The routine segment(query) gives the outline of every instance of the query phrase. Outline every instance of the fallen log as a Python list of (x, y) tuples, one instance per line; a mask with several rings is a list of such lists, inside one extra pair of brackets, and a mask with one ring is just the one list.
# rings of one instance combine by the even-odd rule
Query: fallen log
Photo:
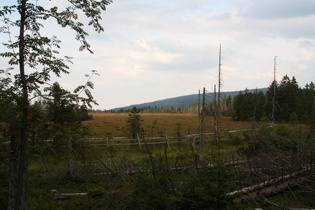
[(55, 195), (55, 200), (65, 200), (70, 199), (74, 197), (83, 196), (87, 196), (87, 193), (58, 193), (56, 194)]
[(304, 169), (304, 170), (280, 177), (266, 181), (262, 183), (241, 189), (227, 194), (228, 195), (234, 196), (235, 195), (240, 195), (233, 200), (236, 203), (240, 203), (254, 199), (260, 196), (268, 197), (269, 196), (274, 195), (287, 190), (290, 189), (297, 187), (302, 184), (315, 178), (315, 174), (309, 169)]

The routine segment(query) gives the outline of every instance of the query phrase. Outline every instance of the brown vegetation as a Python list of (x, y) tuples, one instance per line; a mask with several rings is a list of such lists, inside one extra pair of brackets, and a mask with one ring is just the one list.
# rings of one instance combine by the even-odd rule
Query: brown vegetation
[[(199, 134), (199, 120), (198, 115), (194, 114), (168, 114), (141, 113), (141, 117), (143, 120), (142, 125), (144, 132), (145, 136), (149, 137), (154, 136), (161, 136), (165, 135), (170, 136), (176, 136), (180, 130), (182, 135), (193, 134)], [(127, 125), (128, 113), (92, 113), (93, 120), (85, 121), (84, 125), (89, 128), (91, 137), (114, 137), (127, 136)], [(250, 122), (246, 122), (234, 121), (228, 117), (224, 117), (222, 121), (222, 131), (239, 130), (245, 130), (250, 128), (251, 124)], [(213, 132), (213, 120), (207, 117), (206, 124), (206, 132)]]

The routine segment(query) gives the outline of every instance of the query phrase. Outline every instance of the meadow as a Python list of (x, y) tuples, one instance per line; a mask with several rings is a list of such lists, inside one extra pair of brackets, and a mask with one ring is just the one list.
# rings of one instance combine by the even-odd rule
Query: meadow
[[(198, 115), (194, 114), (164, 114), (144, 113), (140, 115), (142, 120), (142, 125), (144, 132), (144, 136), (147, 137), (173, 136), (177, 136), (179, 132), (183, 135), (195, 134), (199, 134), (199, 119)], [(90, 132), (89, 137), (96, 137), (100, 138), (105, 137), (128, 137), (128, 126), (127, 121), (128, 117), (128, 113), (92, 113), (93, 120), (86, 121), (82, 124), (88, 128)], [(221, 123), (222, 131), (224, 132), (234, 130), (243, 130), (250, 129), (253, 123), (247, 122), (234, 121), (229, 117), (223, 117)], [(205, 124), (206, 132), (213, 132), (214, 123), (212, 118), (206, 117)]]
[[(178, 158), (192, 153), (192, 149), (196, 154), (200, 149), (199, 141), (200, 127), (200, 119), (197, 114), (152, 113), (140, 113), (143, 132), (139, 140), (132, 140), (128, 131), (128, 113), (92, 113), (92, 120), (84, 121), (83, 125), (87, 127), (89, 131), (88, 138), (102, 139), (94, 141), (89, 139), (88, 143), (93, 151), (101, 156), (103, 160), (107, 161), (109, 157), (117, 160), (124, 154), (128, 153), (131, 159), (139, 159), (147, 158), (149, 149), (152, 154), (160, 154), (164, 152), (166, 142), (168, 146), (167, 154), (171, 160), (176, 162)], [(243, 159), (246, 157), (244, 152), (248, 146), (248, 136), (253, 132), (258, 130), (262, 126), (269, 127), (270, 122), (235, 121), (230, 117), (222, 117), (221, 123), (220, 142), (215, 141), (214, 128), (214, 121), (213, 117), (205, 117), (205, 130), (204, 157), (211, 159), (214, 153), (220, 148), (220, 155), (227, 161)], [(305, 125), (299, 124), (286, 124), (284, 125), (298, 133), (305, 129)], [(107, 156), (110, 149), (111, 156)], [(107, 153), (101, 153), (105, 149)], [(147, 145), (143, 145), (145, 141)], [(192, 141), (191, 136), (194, 136)], [(193, 149), (190, 144), (193, 144)]]
[[(139, 146), (137, 144), (120, 146), (110, 145), (93, 145), (88, 141), (82, 141), (83, 145), (77, 144), (71, 153), (63, 150), (54, 150), (48, 145), (39, 147), (32, 155), (30, 166), (30, 184), (31, 188), (30, 201), (30, 209), (136, 209), (140, 206), (144, 209), (153, 209), (158, 205), (165, 209), (172, 209), (178, 205), (185, 205), (177, 209), (186, 209), (185, 202), (191, 205), (222, 205), (214, 198), (218, 195), (225, 199), (226, 193), (231, 192), (242, 186), (247, 186), (251, 182), (262, 182), (259, 178), (263, 178), (262, 167), (269, 176), (277, 173), (268, 167), (274, 164), (278, 159), (259, 161), (249, 170), (253, 173), (248, 173), (247, 164), (251, 165), (251, 161), (236, 168), (219, 164), (214, 167), (207, 164), (218, 161), (231, 162), (241, 160), (245, 160), (248, 156), (250, 136), (252, 131), (256, 130), (265, 125), (269, 128), (269, 122), (258, 122), (260, 123), (234, 121), (230, 118), (224, 116), (221, 122), (223, 141), (219, 142), (213, 141), (213, 136), (209, 135), (205, 144), (204, 156), (200, 159), (198, 140), (195, 145), (190, 144), (189, 140), (180, 142), (176, 140), (169, 146), (165, 143)], [(145, 138), (168, 136), (172, 137), (183, 136), (191, 134), (199, 134), (199, 117), (195, 114), (140, 114)], [(93, 119), (82, 122), (90, 131), (88, 138), (105, 138), (128, 137), (128, 113), (92, 113)], [(298, 206), (290, 193), (284, 198), (275, 197), (268, 201), (286, 205), (292, 201), (291, 206)], [(55, 196), (59, 193), (87, 193), (87, 196), (76, 197), (65, 200), (56, 200)], [(257, 203), (246, 203), (229, 207), (228, 209), (252, 209), (258, 205)], [(214, 123), (213, 118), (208, 117), (205, 124), (207, 133), (213, 132)], [(298, 132), (306, 127), (301, 124), (286, 124), (286, 126)], [(294, 196), (309, 199), (303, 202), (310, 202), (309, 206), (313, 205), (309, 195), (295, 193)], [(74, 168), (74, 173), (71, 177), (67, 172), (71, 160)], [(267, 139), (270, 134), (262, 129), (257, 138), (263, 134)], [(208, 209), (201, 206), (197, 206), (190, 209)], [(287, 165), (283, 168), (277, 165), (281, 169), (287, 169)], [(269, 206), (264, 202), (261, 206)], [(283, 127), (281, 131), (288, 132)], [(239, 132), (228, 133), (235, 130)], [(297, 137), (292, 132), (290, 135)], [(197, 191), (189, 191), (194, 188)], [(190, 196), (196, 196), (192, 200)], [(284, 155), (281, 159), (286, 159)], [(130, 143), (134, 140), (128, 140)]]

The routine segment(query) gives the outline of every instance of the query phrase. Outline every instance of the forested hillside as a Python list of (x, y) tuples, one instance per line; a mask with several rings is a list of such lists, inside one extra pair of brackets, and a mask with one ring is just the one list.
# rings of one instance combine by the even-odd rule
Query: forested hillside
[[(197, 113), (198, 99), (198, 94), (190, 94), (192, 95), (188, 95), (170, 98), (144, 103), (117, 108), (110, 110), (110, 112), (128, 112), (134, 107), (139, 108), (142, 112), (157, 113)], [(231, 97), (238, 95), (239, 91), (225, 91), (227, 92), (222, 92), (221, 95), (223, 99)], [(214, 94), (213, 92), (207, 92), (206, 97), (209, 103), (213, 102)], [(267, 88), (262, 88), (258, 90), (264, 93), (267, 91)], [(255, 89), (249, 89), (248, 92), (254, 92), (257, 90)], [(102, 112), (104, 111), (98, 110), (94, 110), (94, 112)]]

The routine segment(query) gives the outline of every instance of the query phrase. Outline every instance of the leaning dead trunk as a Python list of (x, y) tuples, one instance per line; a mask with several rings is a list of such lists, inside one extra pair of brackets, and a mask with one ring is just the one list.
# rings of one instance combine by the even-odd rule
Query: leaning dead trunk
[(65, 200), (70, 199), (74, 197), (83, 196), (87, 196), (87, 193), (57, 193), (59, 194), (55, 194), (55, 200)]
[(310, 168), (312, 169), (306, 169), (290, 174), (283, 176), (270, 180), (264, 182), (253, 186), (247, 187), (227, 194), (233, 196), (235, 195), (239, 195), (233, 201), (236, 203), (240, 203), (245, 201), (249, 201), (257, 198), (260, 196), (268, 197), (285, 191), (299, 186), (315, 178), (314, 169)]

